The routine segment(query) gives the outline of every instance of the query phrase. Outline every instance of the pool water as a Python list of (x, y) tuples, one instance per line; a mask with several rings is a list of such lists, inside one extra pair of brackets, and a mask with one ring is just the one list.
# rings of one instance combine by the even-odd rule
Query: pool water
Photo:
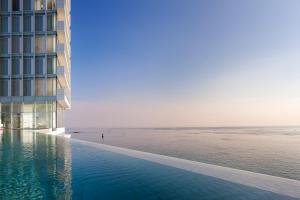
[(99, 149), (89, 145), (60, 137), (36, 133), (27, 132), (2, 133), (0, 136), (0, 199), (292, 199), (294, 198), (258, 189), (237, 184), (175, 168)]

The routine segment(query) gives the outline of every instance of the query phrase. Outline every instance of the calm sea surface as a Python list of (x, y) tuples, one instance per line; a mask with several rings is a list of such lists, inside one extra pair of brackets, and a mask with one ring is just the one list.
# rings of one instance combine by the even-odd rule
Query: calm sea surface
[[(88, 199), (128, 200), (137, 199), (187, 199), (196, 200), (200, 199), (207, 200), (215, 199), (226, 200), (238, 199), (245, 200), (269, 199), (282, 200), (289, 200), (294, 198), (243, 185), (237, 184), (212, 177), (194, 173), (144, 160), (115, 153), (101, 149), (87, 143), (46, 134), (25, 132), (12, 132), (0, 133), (0, 199), (6, 200), (15, 199)], [(108, 133), (104, 136), (108, 141), (112, 134), (109, 137)]]
[[(300, 127), (253, 127), (237, 128), (160, 128), (138, 129), (103, 129), (99, 128), (83, 129), (70, 129), (69, 131), (73, 138), (122, 147), (171, 156), (234, 168), (288, 178), (298, 180), (300, 180)], [(104, 133), (104, 138), (103, 140), (100, 133)], [(72, 133), (77, 130), (80, 133)]]

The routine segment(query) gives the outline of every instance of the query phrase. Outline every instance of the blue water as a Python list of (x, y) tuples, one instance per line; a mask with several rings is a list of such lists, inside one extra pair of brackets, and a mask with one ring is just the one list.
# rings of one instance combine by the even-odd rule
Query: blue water
[[(300, 180), (300, 127), (234, 127), (206, 128), (189, 127), (185, 128), (158, 128), (136, 129), (74, 129), (80, 133), (72, 133), (72, 138), (122, 147), (148, 152), (186, 159), (233, 168), (287, 178), (291, 179)], [(102, 141), (100, 133), (104, 133), (104, 138)]]
[(28, 133), (8, 133), (0, 134), (0, 199), (226, 199), (294, 199), (289, 197), (229, 182), (158, 164), (147, 161), (118, 154), (92, 147), (86, 144), (79, 143), (75, 141), (53, 136), (41, 134)]

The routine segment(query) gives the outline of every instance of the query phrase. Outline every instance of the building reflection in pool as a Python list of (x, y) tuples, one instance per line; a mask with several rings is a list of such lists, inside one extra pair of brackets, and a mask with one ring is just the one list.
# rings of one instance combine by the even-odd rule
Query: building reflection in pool
[(4, 132), (0, 133), (0, 199), (37, 199), (71, 199), (71, 151), (69, 142), (70, 141), (62, 137), (57, 137), (50, 135), (39, 133), (34, 133), (31, 131), (15, 131), (11, 132)]

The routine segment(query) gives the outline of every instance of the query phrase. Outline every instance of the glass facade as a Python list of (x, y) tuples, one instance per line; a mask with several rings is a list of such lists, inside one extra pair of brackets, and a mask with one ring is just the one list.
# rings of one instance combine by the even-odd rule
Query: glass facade
[[(64, 114), (65, 110), (70, 108), (70, 57), (69, 53), (70, 45), (70, 27), (69, 22), (70, 4), (70, 0), (0, 0), (0, 116), (0, 126), (9, 129), (33, 129), (56, 128), (64, 126)], [(58, 28), (57, 24), (63, 24), (63, 27)]]
[[(3, 126), (7, 128), (24, 129), (47, 129), (51, 128), (56, 127), (56, 118), (61, 119), (64, 112), (57, 112), (56, 106), (56, 102), (38, 102), (30, 103), (24, 102), (22, 103), (0, 103), (0, 109), (1, 113), (0, 122)], [(62, 120), (60, 120), (61, 125), (63, 126)]]

